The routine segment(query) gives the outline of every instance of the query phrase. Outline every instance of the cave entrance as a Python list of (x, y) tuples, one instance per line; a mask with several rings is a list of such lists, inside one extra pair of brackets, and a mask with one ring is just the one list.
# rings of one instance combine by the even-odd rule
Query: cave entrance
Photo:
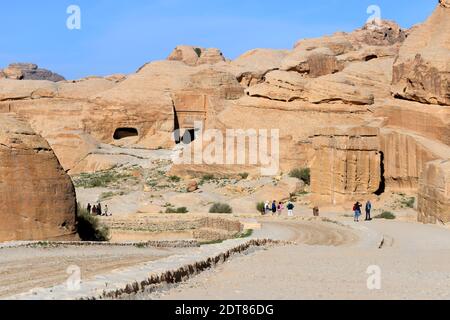
[(138, 130), (135, 128), (124, 127), (122, 128), (117, 128), (115, 131), (113, 136), (114, 140), (119, 140), (130, 137), (136, 137), (140, 134), (138, 134)]
[(173, 110), (174, 114), (174, 140), (177, 145), (182, 143), (183, 144), (188, 145), (194, 141), (195, 139), (195, 135), (196, 129), (194, 128), (180, 128), (180, 125), (177, 112), (174, 106)]
[(385, 162), (385, 157), (383, 152), (380, 152), (380, 179), (380, 184), (379, 189), (374, 193), (378, 196), (382, 195), (385, 191), (386, 187), (385, 172), (385, 167), (384, 160)]
[(376, 55), (369, 55), (365, 57), (365, 60), (366, 62), (374, 59), (376, 59), (379, 57)]

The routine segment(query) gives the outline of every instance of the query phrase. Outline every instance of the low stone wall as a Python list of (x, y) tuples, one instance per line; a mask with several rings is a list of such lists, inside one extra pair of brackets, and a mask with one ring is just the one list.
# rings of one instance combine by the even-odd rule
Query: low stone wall
[(141, 247), (164, 248), (186, 248), (199, 247), (200, 245), (198, 241), (194, 240), (176, 240), (172, 241), (158, 241), (136, 242), (110, 243), (110, 242), (70, 241), (49, 241), (47, 242), (37, 241), (18, 243), (7, 243), (0, 245), (0, 249), (15, 248), (49, 248), (72, 247), (86, 247), (90, 246), (113, 247)]
[(222, 218), (214, 217), (207, 217), (202, 219), (201, 224), (203, 228), (216, 229), (223, 230), (229, 232), (239, 233), (243, 230), (243, 226), (240, 222), (240, 221)]
[(113, 230), (134, 232), (139, 233), (139, 232), (164, 233), (186, 231), (190, 231), (194, 239), (210, 241), (229, 239), (243, 231), (243, 225), (237, 220), (219, 217), (202, 217), (178, 216), (176, 217), (142, 217), (135, 220), (121, 219), (114, 218), (112, 219), (103, 219), (104, 223)]

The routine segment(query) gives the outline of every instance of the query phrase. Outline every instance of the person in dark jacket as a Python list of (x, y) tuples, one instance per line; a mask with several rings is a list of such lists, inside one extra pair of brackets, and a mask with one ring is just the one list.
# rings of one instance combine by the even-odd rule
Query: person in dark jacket
[(272, 204), (272, 213), (274, 216), (277, 212), (277, 204), (275, 200), (274, 200)]
[(372, 205), (370, 200), (368, 201), (367, 202), (365, 207), (366, 215), (366, 219), (364, 220), (369, 221), (371, 221), (372, 220), (371, 215)]
[(97, 215), (102, 216), (103, 214), (101, 205), (100, 202), (97, 206)]
[(87, 208), (88, 213), (91, 214), (91, 210), (92, 208), (90, 203), (88, 203)]
[(354, 215), (354, 220), (355, 222), (359, 222), (359, 219), (361, 215), (361, 209), (362, 205), (358, 202), (356, 202), (353, 207)]
[(289, 203), (287, 205), (288, 212), (288, 216), (290, 217), (294, 216), (294, 212), (293, 211), (295, 206), (294, 205), (290, 200)]

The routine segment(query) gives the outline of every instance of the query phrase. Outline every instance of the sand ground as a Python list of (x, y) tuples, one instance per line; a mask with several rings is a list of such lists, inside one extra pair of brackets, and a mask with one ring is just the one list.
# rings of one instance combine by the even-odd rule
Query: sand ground
[[(82, 280), (87, 280), (96, 275), (110, 272), (138, 264), (163, 258), (181, 252), (177, 249), (122, 247), (84, 247), (35, 248), (8, 248), (0, 250), (0, 298), (3, 298), (28, 291), (37, 288), (44, 288), (65, 283), (71, 274), (66, 272), (70, 266), (79, 266)], [(189, 248), (182, 250), (187, 253)]]
[[(369, 222), (353, 223), (351, 218), (335, 215), (327, 218), (314, 219), (309, 217), (272, 217), (258, 218), (263, 228), (255, 231), (252, 237), (295, 241), (295, 245), (278, 246), (255, 250), (234, 257), (229, 261), (176, 286), (156, 293), (139, 295), (135, 299), (264, 299), (450, 299), (450, 230), (441, 227), (405, 221), (376, 220)], [(191, 248), (175, 249), (164, 249), (125, 247), (62, 247), (58, 248), (11, 248), (1, 249), (0, 260), (0, 299), (41, 287), (50, 287), (64, 283), (68, 279), (67, 266), (77, 265), (81, 268), (84, 282), (98, 275), (114, 274), (114, 279), (121, 280), (121, 271), (145, 263), (178, 255), (189, 255)], [(367, 271), (370, 266), (378, 266), (380, 271), (381, 289), (369, 290), (367, 286), (369, 275)]]
[[(183, 284), (168, 291), (146, 297), (152, 299), (268, 299), (450, 299), (450, 231), (440, 227), (407, 222), (387, 221), (383, 220), (358, 224), (359, 238), (355, 238), (351, 233), (340, 234), (339, 229), (332, 231), (336, 236), (329, 238), (329, 232), (321, 233), (322, 227), (314, 227), (305, 232), (305, 228), (300, 224), (288, 226), (291, 231), (288, 237), (293, 240), (305, 240), (314, 233), (322, 234), (324, 241), (320, 241), (320, 236), (305, 244), (271, 248), (238, 257)], [(381, 288), (377, 290), (369, 290), (367, 284), (370, 275), (366, 272), (370, 266), (378, 266), (381, 273)], [(376, 235), (371, 241), (365, 241), (377, 234), (384, 238), (384, 245), (380, 250)], [(273, 224), (268, 223), (265, 227), (274, 229), (274, 233), (278, 232)]]

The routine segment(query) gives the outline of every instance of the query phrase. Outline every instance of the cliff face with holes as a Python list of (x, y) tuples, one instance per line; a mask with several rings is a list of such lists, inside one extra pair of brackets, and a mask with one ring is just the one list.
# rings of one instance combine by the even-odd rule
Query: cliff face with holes
[(75, 227), (76, 203), (74, 187), (69, 176), (65, 173), (47, 142), (33, 131), (27, 124), (19, 120), (12, 114), (0, 114), (0, 241), (25, 240), (41, 240), (58, 239), (62, 240), (75, 239)]
[(311, 171), (311, 175), (318, 178), (312, 180), (311, 188), (316, 202), (324, 202), (336, 204), (348, 200), (358, 200), (379, 191), (381, 184), (382, 174), (381, 169), (382, 157), (380, 152), (379, 129), (372, 127), (365, 127), (339, 128), (336, 127), (332, 128), (324, 128), (311, 137), (315, 153)]
[[(254, 49), (232, 61), (227, 60), (219, 50), (185, 46), (178, 46), (166, 60), (148, 63), (133, 74), (59, 82), (0, 79), (0, 112), (14, 112), (27, 119), (34, 130), (48, 140), (65, 170), (70, 173), (106, 169), (115, 165), (96, 156), (103, 144), (153, 149), (174, 147), (184, 132), (192, 130), (196, 122), (224, 133), (228, 129), (254, 130), (278, 128), (280, 141), (278, 172), (304, 167), (312, 167), (312, 187), (317, 204), (342, 202), (368, 197), (377, 192), (407, 191), (416, 192), (429, 203), (433, 201), (441, 203), (447, 195), (440, 185), (427, 177), (429, 162), (450, 159), (450, 116), (448, 75), (450, 62), (449, 29), (450, 7), (447, 0), (440, 0), (433, 15), (421, 25), (406, 31), (393, 22), (370, 23), (350, 33), (339, 32), (325, 37), (299, 40), (291, 50)], [(221, 163), (175, 165), (172, 170), (179, 175), (199, 175), (209, 172), (219, 175), (232, 175), (241, 172), (260, 174), (260, 165), (246, 164), (232, 166)], [(420, 217), (446, 215), (447, 206), (428, 212), (428, 205), (419, 206)], [(439, 170), (447, 171), (447, 165)]]

